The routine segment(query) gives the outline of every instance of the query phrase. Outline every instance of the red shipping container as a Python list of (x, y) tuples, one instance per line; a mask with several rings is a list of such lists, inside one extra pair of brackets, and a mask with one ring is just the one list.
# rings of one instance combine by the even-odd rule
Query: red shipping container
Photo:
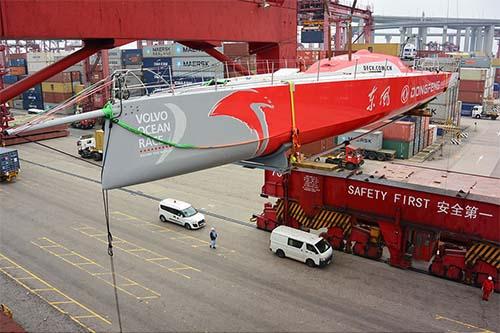
[(485, 88), (485, 81), (483, 80), (460, 80), (459, 90), (461, 91), (478, 92), (483, 92)]
[[(406, 121), (396, 121), (391, 124), (381, 128), (377, 129), (383, 132), (383, 138), (389, 140), (395, 140), (399, 141), (410, 142), (414, 139), (415, 133), (415, 123)], [(364, 127), (364, 129), (369, 130), (375, 129), (375, 128), (380, 126), (384, 123), (388, 123), (391, 121), (387, 120), (382, 123), (382, 122), (375, 123)]]
[(26, 60), (27, 58), (27, 54), (25, 53), (16, 53), (12, 54), (9, 54), (8, 57), (9, 60), (18, 59), (24, 59)]
[(70, 97), (74, 95), (71, 93), (62, 93), (48, 92), (44, 92), (43, 95), (44, 102), (49, 103), (60, 103), (70, 98)]
[(62, 72), (53, 76), (46, 81), (46, 82), (50, 82), (65, 83), (72, 82), (71, 73), (67, 72)]
[(330, 137), (325, 139), (324, 139), (314, 142), (302, 145), (299, 151), (307, 157), (314, 155), (319, 154), (333, 148), (335, 145), (335, 137)]
[(463, 102), (468, 103), (482, 104), (483, 98), (483, 93), (475, 92), (473, 92), (459, 91), (459, 94), (458, 99)]
[(18, 67), (8, 67), (9, 75), (25, 75), (26, 73), (26, 68), (24, 66), (20, 66)]
[(423, 130), (424, 129), (426, 132), (429, 128), (430, 120), (430, 117), (422, 117)]

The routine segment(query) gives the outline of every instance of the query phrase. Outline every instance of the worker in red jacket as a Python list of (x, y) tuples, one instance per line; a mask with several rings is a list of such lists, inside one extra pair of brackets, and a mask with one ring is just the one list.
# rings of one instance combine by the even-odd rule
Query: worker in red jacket
[(483, 300), (488, 301), (490, 295), (493, 291), (494, 287), (494, 284), (491, 276), (487, 276), (489, 277), (483, 282), (482, 287), (483, 294), (482, 297)]

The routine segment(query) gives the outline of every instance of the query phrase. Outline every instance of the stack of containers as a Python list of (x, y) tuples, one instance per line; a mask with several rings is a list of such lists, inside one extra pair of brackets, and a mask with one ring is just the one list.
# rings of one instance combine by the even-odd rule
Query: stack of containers
[[(172, 50), (172, 70), (174, 78), (178, 80), (190, 80), (194, 82), (206, 81), (215, 78), (224, 78), (224, 64), (202, 51), (189, 48), (179, 43), (174, 43)], [(222, 51), (222, 48), (215, 48), (219, 51)]]
[(495, 99), (499, 99), (500, 97), (500, 83), (496, 83), (495, 81), (493, 88), (493, 98)]
[[(121, 51), (121, 58), (122, 68), (131, 70), (138, 69), (142, 69), (142, 49), (127, 49)], [(134, 87), (129, 90), (131, 96), (142, 96), (145, 92), (144, 90), (139, 88), (142, 84), (142, 76), (141, 71), (134, 71), (134, 73), (137, 77), (131, 75), (127, 75), (125, 84), (129, 87)]]
[(117, 48), (112, 49), (108, 50), (108, 54), (109, 72), (112, 73), (117, 70), (118, 70), (122, 69), (121, 54), (121, 49)]
[(437, 125), (429, 125), (429, 128), (427, 132), (428, 139), (428, 144), (431, 145), (436, 141), (437, 137), (437, 129), (438, 129)]
[(467, 109), (469, 107), (465, 104), (482, 105), (483, 99), (492, 93), (492, 70), (489, 68), (461, 68), (460, 71), (459, 100), (463, 102), (463, 106)]
[[(24, 53), (22, 54), (9, 54), (8, 60), (6, 64), (6, 68), (7, 74), (3, 76), (3, 83), (5, 88), (15, 83), (25, 77), (27, 70), (26, 54)], [(12, 106), (17, 109), (22, 109), (22, 94), (13, 98), (8, 104)]]
[(77, 71), (73, 72), (61, 72), (50, 78), (45, 82), (42, 83), (42, 89), (45, 109), (49, 109), (54, 107), (64, 101), (70, 98), (75, 92), (75, 86), (81, 84), (81, 73)]
[(439, 95), (433, 100), (429, 103), (429, 107), (432, 111), (432, 121), (440, 123), (446, 123), (451, 121), (455, 124), (459, 117), (456, 107), (458, 99), (458, 81), (455, 84), (451, 86), (443, 93)]
[(148, 69), (144, 73), (144, 81), (148, 87), (149, 85), (148, 92), (150, 93), (155, 89), (154, 85), (164, 86), (165, 82), (170, 83), (172, 68), (172, 54), (173, 44), (169, 45), (160, 45), (148, 46), (143, 48), (143, 69)]
[(415, 133), (415, 123), (410, 121), (397, 121), (380, 129), (383, 133), (384, 142), (383, 140), (383, 149), (393, 150), (396, 151), (396, 158), (403, 159), (407, 159), (413, 157), (413, 152)]
[(420, 117), (422, 118), (421, 127), (421, 132), (420, 134), (421, 138), (419, 150), (420, 151), (424, 149), (429, 145), (428, 138), (428, 132), (430, 121), (430, 117)]
[[(377, 151), (382, 149), (383, 143), (383, 131), (376, 131), (366, 134), (370, 130), (362, 129), (357, 130), (340, 135), (337, 138), (337, 144), (341, 144), (345, 141), (349, 141), (352, 146), (366, 150)], [(352, 139), (361, 135), (365, 135), (357, 140), (352, 140)]]

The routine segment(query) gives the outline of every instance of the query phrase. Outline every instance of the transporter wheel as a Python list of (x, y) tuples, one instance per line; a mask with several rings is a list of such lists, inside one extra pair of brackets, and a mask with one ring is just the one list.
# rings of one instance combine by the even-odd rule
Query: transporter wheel
[(280, 258), (285, 258), (285, 252), (284, 254), (283, 250), (279, 249), (276, 251), (276, 255)]
[(356, 165), (354, 163), (348, 162), (346, 165), (346, 169), (351, 170), (352, 170), (356, 169)]
[(190, 224), (186, 223), (185, 223), (184, 227), (189, 230), (191, 230), (192, 229)]
[(307, 259), (306, 262), (307, 266), (311, 267), (312, 268), (316, 267), (316, 266), (315, 262), (311, 259)]
[(161, 222), (166, 222), (166, 218), (162, 215), (160, 215), (160, 218)]
[(476, 119), (480, 119), (480, 115), (476, 115), (475, 117)]
[(367, 154), (367, 158), (371, 160), (375, 160), (377, 158), (377, 154), (373, 152), (368, 152)]
[(385, 155), (386, 154), (380, 153), (378, 154), (377, 155), (377, 160), (380, 161), (384, 161), (386, 160)]

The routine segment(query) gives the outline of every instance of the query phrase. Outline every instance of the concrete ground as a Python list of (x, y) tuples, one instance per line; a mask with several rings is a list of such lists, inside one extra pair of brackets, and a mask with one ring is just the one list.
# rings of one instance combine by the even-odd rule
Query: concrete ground
[(468, 137), (463, 139), (461, 145), (453, 145), (448, 141), (444, 147), (441, 156), (439, 152), (435, 154), (433, 159), (422, 163), (413, 163), (416, 165), (423, 165), (445, 170), (475, 174), (500, 178), (500, 119), (495, 120), (485, 119), (475, 119), (468, 117), (461, 118), (461, 125), (468, 128), (464, 131), (468, 133)]
[[(102, 332), (118, 332), (121, 325), (124, 332), (208, 331), (243, 332), (347, 332), (377, 331), (390, 332), (486, 332), (500, 330), (500, 299), (497, 293), (487, 302), (481, 301), (479, 289), (419, 273), (393, 268), (383, 263), (336, 252), (332, 264), (323, 269), (313, 269), (289, 259), (280, 259), (269, 251), (269, 233), (257, 229), (248, 221), (252, 214), (261, 212), (264, 201), (259, 195), (263, 180), (262, 172), (230, 165), (110, 192), (110, 223), (114, 247), (112, 261), (107, 252), (107, 237), (99, 179), (100, 168), (33, 144), (18, 146), (23, 170), (17, 182), (0, 185), (0, 270), (10, 282), (2, 285), (0, 301), (8, 304), (18, 322), (33, 331), (52, 331), (40, 323), (45, 315), (58, 322), (57, 331), (76, 331), (82, 328)], [(188, 201), (207, 212), (208, 226), (216, 226), (220, 236), (217, 250), (208, 247), (208, 228), (192, 231), (170, 224), (162, 224), (157, 217), (158, 199), (172, 197)], [(74, 132), (75, 136), (43, 142), (76, 155), (76, 137), (80, 133)], [(36, 302), (22, 294), (39, 295)], [(116, 313), (118, 301), (121, 321)]]

